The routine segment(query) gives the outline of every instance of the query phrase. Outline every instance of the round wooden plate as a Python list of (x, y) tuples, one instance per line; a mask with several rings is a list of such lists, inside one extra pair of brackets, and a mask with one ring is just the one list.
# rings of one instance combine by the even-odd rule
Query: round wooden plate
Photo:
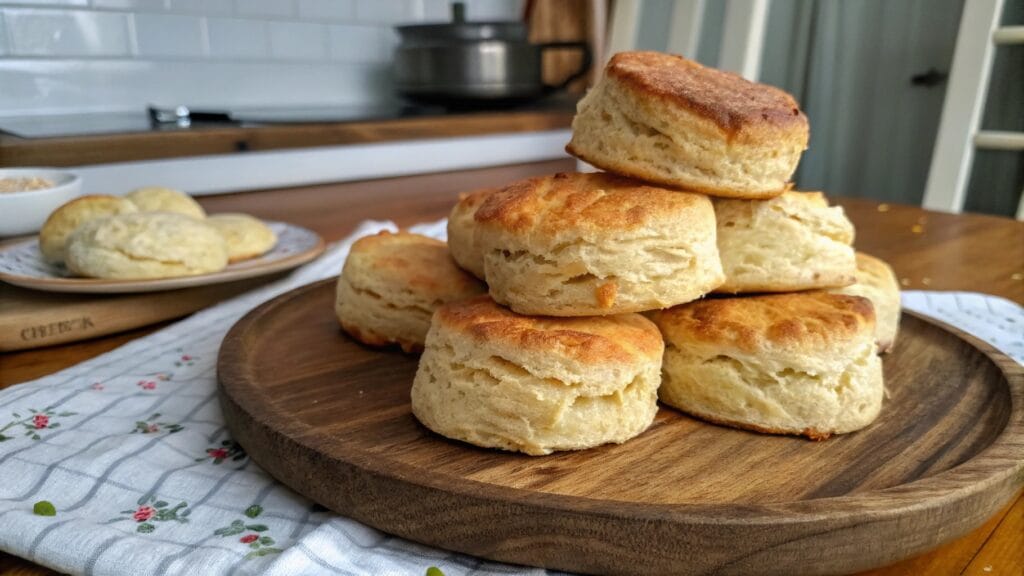
[(263, 276), (297, 267), (318, 257), (325, 249), (324, 241), (318, 234), (306, 228), (283, 222), (266, 222), (278, 236), (278, 241), (274, 248), (261, 256), (230, 264), (223, 270), (207, 274), (154, 279), (128, 280), (111, 280), (75, 277), (66, 268), (46, 263), (39, 252), (37, 236), (6, 243), (0, 247), (0, 280), (18, 286), (42, 291), (72, 293), (144, 293), (215, 284)]
[(415, 357), (363, 347), (340, 332), (332, 311), (335, 281), (328, 280), (294, 290), (253, 310), (232, 329), (222, 344), (218, 365), (221, 402), (230, 429), (256, 463), (300, 493), (340, 513), (390, 533), (419, 542), (500, 561), (591, 573), (825, 574), (856, 571), (883, 565), (929, 550), (980, 525), (1010, 499), (1024, 482), (1024, 369), (989, 346), (963, 333), (905, 313), (896, 350), (884, 360), (888, 394), (880, 419), (862, 431), (821, 442), (745, 432), (703, 423), (663, 407), (649, 431), (624, 444), (538, 458), (478, 448), (434, 435), (416, 422), (409, 409), (409, 391), (418, 361)]

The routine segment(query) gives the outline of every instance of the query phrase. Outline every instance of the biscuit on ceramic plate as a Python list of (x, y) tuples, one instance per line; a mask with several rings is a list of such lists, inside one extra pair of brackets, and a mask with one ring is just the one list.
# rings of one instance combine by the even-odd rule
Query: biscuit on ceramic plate
[(51, 213), (42, 227), (39, 236), (39, 246), (44, 259), (55, 264), (63, 263), (65, 259), (65, 245), (68, 237), (81, 225), (91, 220), (114, 215), (137, 212), (136, 206), (125, 198), (109, 195), (86, 195), (78, 198), (64, 204)]
[(872, 301), (876, 314), (876, 326), (875, 335), (880, 354), (890, 352), (897, 336), (901, 312), (901, 300), (899, 283), (892, 269), (886, 262), (864, 253), (856, 252), (857, 269), (856, 274), (856, 283), (833, 291), (839, 293), (865, 297)]
[(663, 342), (654, 324), (637, 314), (582, 318), (531, 317), (519, 315), (483, 296), (439, 307), (433, 319), (411, 392), (412, 411), (419, 421), (438, 434), (479, 446), (542, 455), (561, 450), (579, 450), (609, 443), (622, 443), (644, 432), (655, 419)]
[(242, 213), (222, 213), (212, 215), (206, 218), (205, 222), (216, 229), (223, 235), (227, 245), (229, 257), (229, 262), (236, 262), (260, 256), (272, 249), (277, 241), (276, 235), (270, 227), (258, 218)]
[(678, 56), (655, 52), (625, 52), (613, 55), (599, 81), (578, 104), (567, 152), (599, 168), (655, 183), (716, 196), (759, 199), (775, 197), (789, 187), (789, 181), (809, 140), (809, 124), (794, 98), (778, 88), (748, 81), (737, 75), (707, 67)]
[(856, 264), (853, 246), (854, 228), (840, 206), (830, 207), (826, 198), (819, 192), (801, 192), (789, 191), (776, 198), (765, 201), (729, 199), (714, 199), (718, 247), (726, 280), (716, 291), (722, 293), (783, 292), (822, 288), (841, 287), (855, 282)]
[(769, 433), (802, 435), (817, 440), (860, 429), (874, 421), (881, 409), (884, 391), (881, 361), (876, 352), (874, 332), (875, 320), (872, 302), (860, 297), (814, 291), (798, 293), (708, 299), (649, 314), (662, 332), (666, 344), (659, 395), (663, 403), (710, 422)]
[(79, 227), (67, 240), (67, 266), (73, 272), (82, 276), (107, 279), (140, 279), (178, 277), (216, 272), (225, 268), (228, 262), (227, 246), (220, 233), (200, 220), (179, 214), (166, 212), (144, 212), (112, 216), (90, 221)]
[(724, 280), (715, 239), (715, 221), (712, 205), (707, 196), (664, 189), (635, 180), (605, 173), (563, 173), (516, 182), (490, 195), (475, 214), (475, 244), (484, 256), (485, 276), (493, 299), (519, 313), (564, 316), (604, 315), (662, 308), (693, 300), (716, 288)]
[(201, 219), (207, 217), (204, 209), (190, 196), (180, 191), (162, 187), (144, 187), (135, 190), (126, 195), (127, 199), (133, 202), (141, 212), (173, 212)]
[(458, 267), (452, 259), (444, 242), (417, 234), (381, 232), (358, 240), (352, 246), (337, 283), (335, 311), (342, 328), (356, 340), (374, 346), (400, 345), (407, 353), (421, 350), (435, 309), (444, 303), (481, 294), (487, 290), (478, 280)]
[(484, 279), (483, 258), (474, 241), (474, 215), (486, 198), (492, 193), (495, 189), (484, 189), (460, 195), (459, 200), (453, 208), (448, 219), (447, 226), (448, 245), (452, 256), (458, 265), (482, 280)]

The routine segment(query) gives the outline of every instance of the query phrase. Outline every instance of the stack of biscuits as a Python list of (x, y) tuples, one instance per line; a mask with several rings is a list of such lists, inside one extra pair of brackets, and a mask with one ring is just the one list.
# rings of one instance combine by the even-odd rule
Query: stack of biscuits
[(39, 249), (44, 260), (55, 265), (65, 265), (70, 272), (78, 276), (114, 280), (168, 278), (217, 272), (232, 263), (262, 255), (274, 247), (277, 241), (276, 234), (262, 221), (246, 214), (232, 213), (210, 215), (193, 199), (183, 192), (163, 187), (144, 187), (123, 196), (99, 194), (84, 196), (65, 203), (50, 214), (39, 233)]
[(413, 413), (430, 431), (475, 445), (538, 455), (628, 441), (650, 427), (659, 402), (706, 421), (743, 429), (819, 439), (864, 428), (880, 414), (884, 389), (879, 354), (892, 348), (899, 318), (898, 285), (885, 262), (853, 252), (853, 224), (819, 192), (792, 192), (789, 180), (809, 139), (808, 120), (788, 93), (675, 56), (651, 52), (627, 52), (613, 56), (602, 78), (579, 104), (568, 152), (605, 172), (555, 174), (462, 195), (448, 219), (448, 244), (407, 233), (385, 233), (356, 241), (339, 279), (336, 312), (345, 331), (369, 345), (397, 344), (407, 351), (423, 351), (411, 392)]

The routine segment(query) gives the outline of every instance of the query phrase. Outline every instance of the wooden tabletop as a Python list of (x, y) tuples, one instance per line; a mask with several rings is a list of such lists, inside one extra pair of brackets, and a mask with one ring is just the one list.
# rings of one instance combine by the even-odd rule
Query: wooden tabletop
[[(837, 199), (857, 227), (856, 247), (890, 262), (905, 289), (964, 290), (996, 294), (1024, 305), (1024, 223), (998, 217), (969, 214), (953, 215), (926, 211), (916, 207), (884, 204), (860, 199)], [(460, 172), (207, 197), (200, 199), (207, 211), (244, 211), (258, 216), (293, 222), (316, 230), (330, 240), (341, 239), (364, 219), (391, 219), (402, 225), (444, 217), (459, 192), (530, 176), (575, 168), (572, 160), (555, 161)], [(1024, 562), (1024, 493), (978, 529), (929, 553), (868, 573), (875, 576), (906, 574), (975, 574), (983, 576), (1018, 573)], [(150, 328), (76, 344), (0, 355), (0, 388), (37, 378), (92, 357), (152, 331)], [(0, 552), (0, 574), (25, 575), (54, 574), (48, 569)]]

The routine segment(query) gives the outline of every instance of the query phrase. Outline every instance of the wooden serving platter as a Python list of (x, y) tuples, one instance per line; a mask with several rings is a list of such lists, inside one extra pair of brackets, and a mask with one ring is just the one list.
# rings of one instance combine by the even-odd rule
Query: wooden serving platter
[(340, 513), (384, 531), (419, 542), (495, 560), (588, 573), (761, 574), (824, 574), (853, 572), (887, 564), (932, 549), (977, 527), (1004, 505), (1024, 482), (1024, 368), (973, 337), (905, 313), (896, 350), (884, 360), (889, 396), (878, 420), (862, 431), (821, 442), (751, 433), (707, 424), (662, 407), (651, 429), (626, 444), (538, 458), (483, 449), (435, 436), (416, 422), (409, 409), (409, 388), (418, 363), (415, 357), (363, 347), (340, 332), (333, 314), (334, 280), (327, 280), (284, 294), (249, 313), (227, 334), (219, 357), (220, 396), (227, 424), (257, 464), (300, 493)]

